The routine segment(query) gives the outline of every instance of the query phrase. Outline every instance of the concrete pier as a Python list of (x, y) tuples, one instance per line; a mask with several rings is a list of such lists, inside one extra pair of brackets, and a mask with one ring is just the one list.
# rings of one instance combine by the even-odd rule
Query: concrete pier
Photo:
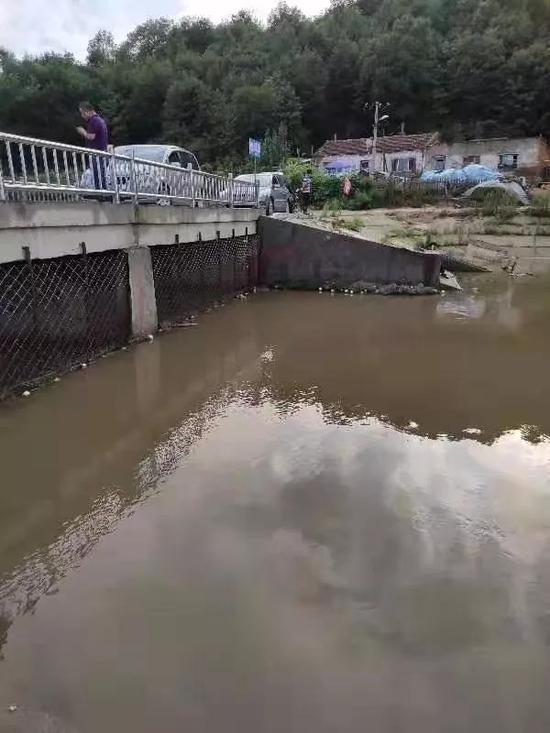
[(132, 337), (137, 338), (142, 338), (156, 331), (158, 324), (157, 306), (150, 248), (146, 247), (133, 247), (128, 250), (128, 260), (132, 323)]

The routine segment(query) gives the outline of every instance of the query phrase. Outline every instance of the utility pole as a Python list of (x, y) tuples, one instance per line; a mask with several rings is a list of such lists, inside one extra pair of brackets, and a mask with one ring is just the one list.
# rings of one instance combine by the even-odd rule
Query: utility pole
[[(373, 136), (372, 141), (371, 164), (371, 169), (370, 174), (374, 176), (376, 172), (376, 159), (377, 149), (378, 129), (379, 123), (389, 119), (389, 115), (387, 114), (380, 115), (380, 111), (390, 106), (388, 103), (377, 101), (374, 102), (374, 113)], [(367, 110), (373, 107), (367, 102), (364, 107)]]
[(371, 175), (374, 176), (376, 172), (376, 160), (377, 140), (378, 134), (379, 112), (381, 103), (379, 101), (375, 101), (374, 106), (374, 118), (373, 131), (372, 154), (372, 171)]

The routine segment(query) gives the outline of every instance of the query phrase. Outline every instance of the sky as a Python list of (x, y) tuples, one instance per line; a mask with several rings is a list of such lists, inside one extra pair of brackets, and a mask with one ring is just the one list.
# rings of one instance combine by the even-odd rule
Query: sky
[[(0, 45), (14, 52), (19, 56), (49, 51), (73, 53), (77, 58), (85, 59), (87, 42), (99, 29), (104, 28), (111, 31), (118, 42), (139, 23), (151, 18), (165, 17), (176, 18), (183, 16), (206, 17), (215, 22), (222, 21), (241, 9), (249, 9), (259, 20), (265, 20), (278, 0), (54, 0), (50, 3), (40, 0), (0, 0)], [(308, 16), (319, 14), (329, 6), (329, 0), (295, 0), (289, 4), (297, 6)]]

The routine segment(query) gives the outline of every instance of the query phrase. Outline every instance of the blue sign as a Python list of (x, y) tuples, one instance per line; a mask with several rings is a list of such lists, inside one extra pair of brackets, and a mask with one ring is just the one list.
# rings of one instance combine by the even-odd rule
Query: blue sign
[(261, 158), (261, 141), (253, 139), (254, 138), (249, 138), (249, 156), (255, 158)]

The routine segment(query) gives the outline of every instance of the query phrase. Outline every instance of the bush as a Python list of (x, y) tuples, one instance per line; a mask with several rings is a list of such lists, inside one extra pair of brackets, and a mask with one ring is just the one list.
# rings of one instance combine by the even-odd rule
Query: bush
[(532, 216), (544, 218), (546, 217), (550, 217), (550, 191), (541, 190), (533, 192), (533, 200), (532, 205), (529, 210), (529, 212)]
[(419, 207), (435, 201), (441, 197), (441, 193), (434, 187), (424, 186), (415, 181), (408, 184), (400, 181), (380, 179), (375, 180), (361, 173), (350, 174), (349, 178), (351, 185), (351, 194), (348, 198), (342, 195), (343, 178), (329, 175), (308, 163), (303, 163), (296, 160), (292, 160), (287, 163), (284, 172), (291, 186), (295, 190), (299, 188), (305, 174), (310, 170), (313, 183), (312, 205), (317, 208), (323, 208), (327, 202), (333, 202), (340, 209), (357, 211), (383, 207), (387, 208), (408, 206)]
[(508, 221), (515, 215), (518, 205), (518, 201), (502, 190), (489, 189), (479, 189), (471, 195), (471, 199), (479, 204), (483, 216), (490, 217), (494, 217), (502, 222)]
[(351, 197), (342, 199), (342, 208), (346, 210), (350, 210), (354, 211), (371, 209), (373, 206), (373, 198), (371, 193), (367, 191), (356, 191)]
[(321, 206), (327, 201), (341, 198), (341, 180), (337, 177), (320, 174), (322, 175), (313, 178), (313, 202), (314, 206)]

